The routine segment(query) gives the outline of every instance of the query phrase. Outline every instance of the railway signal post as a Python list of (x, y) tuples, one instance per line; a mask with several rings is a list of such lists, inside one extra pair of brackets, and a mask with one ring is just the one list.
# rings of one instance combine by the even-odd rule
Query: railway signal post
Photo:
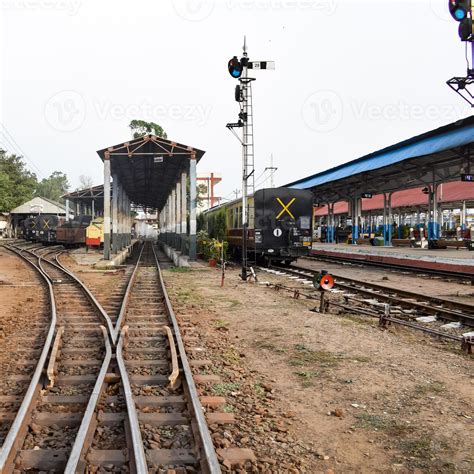
[[(235, 123), (228, 123), (226, 127), (235, 134), (241, 143), (242, 147), (242, 271), (241, 276), (242, 280), (247, 281), (248, 275), (248, 219), (249, 215), (248, 200), (248, 196), (255, 192), (254, 157), (253, 110), (251, 84), (255, 79), (248, 76), (248, 69), (262, 70), (265, 69), (275, 69), (275, 65), (273, 61), (250, 61), (248, 57), (246, 39), (244, 36), (243, 55), (240, 60), (235, 56), (229, 60), (228, 67), (229, 72), (232, 77), (239, 80), (239, 84), (235, 87), (235, 99), (240, 105), (239, 121)], [(240, 138), (234, 130), (234, 128), (242, 128), (242, 138)]]
[(461, 41), (465, 42), (466, 46), (466, 59), (468, 45), (470, 42), (471, 50), (471, 63), (467, 70), (467, 75), (464, 77), (453, 77), (446, 82), (449, 86), (474, 108), (474, 93), (470, 90), (474, 85), (474, 1), (470, 0), (449, 0), (448, 5), (449, 11), (453, 19), (459, 23), (458, 34)]

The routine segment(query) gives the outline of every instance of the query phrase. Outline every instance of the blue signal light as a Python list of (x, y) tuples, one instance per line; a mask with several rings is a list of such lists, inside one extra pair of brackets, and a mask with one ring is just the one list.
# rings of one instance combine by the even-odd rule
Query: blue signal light
[(456, 19), (460, 21), (466, 18), (466, 12), (464, 9), (458, 8), (454, 11), (454, 15)]
[(237, 70), (238, 69), (233, 69), (231, 73), (232, 76), (236, 78), (239, 78), (241, 74), (241, 71)]

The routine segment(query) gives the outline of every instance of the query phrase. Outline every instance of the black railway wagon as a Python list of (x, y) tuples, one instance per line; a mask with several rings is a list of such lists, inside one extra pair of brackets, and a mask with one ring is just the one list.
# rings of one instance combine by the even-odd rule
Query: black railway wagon
[(65, 219), (56, 215), (41, 214), (35, 218), (36, 226), (36, 241), (44, 243), (56, 243), (56, 233), (57, 227), (64, 223)]
[[(249, 197), (248, 240), (249, 258), (255, 253), (259, 261), (267, 262), (276, 261), (283, 262), (288, 264), (300, 257), (310, 254), (312, 243), (312, 225), (313, 197), (311, 191), (280, 187), (282, 188), (270, 188), (259, 190)], [(229, 248), (234, 255), (240, 256), (242, 251), (242, 202), (241, 199), (213, 208), (205, 213), (209, 221), (216, 213), (224, 211), (226, 215), (226, 238), (229, 243)]]
[(85, 245), (86, 241), (86, 228), (90, 225), (92, 218), (91, 216), (79, 216), (72, 221), (66, 222), (57, 228), (56, 233), (56, 242), (59, 244), (69, 245), (73, 246), (78, 245)]
[(257, 255), (267, 261), (282, 261), (289, 263), (299, 257), (308, 255), (311, 249), (312, 241), (312, 224), (313, 196), (310, 191), (287, 188), (270, 188), (257, 191), (254, 195), (254, 245)]
[(36, 239), (36, 228), (37, 222), (35, 221), (35, 217), (28, 217), (23, 220), (22, 227), (23, 235), (26, 241), (35, 241)]

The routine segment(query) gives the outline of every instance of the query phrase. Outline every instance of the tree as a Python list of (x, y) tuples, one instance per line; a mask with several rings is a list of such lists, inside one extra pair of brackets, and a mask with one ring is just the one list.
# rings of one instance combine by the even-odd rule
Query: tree
[(44, 178), (38, 185), (35, 194), (37, 196), (47, 198), (56, 201), (61, 202), (65, 201), (60, 197), (67, 193), (70, 187), (67, 176), (63, 173), (58, 171), (54, 171), (48, 178)]
[(160, 125), (153, 122), (148, 122), (141, 120), (131, 120), (129, 127), (132, 131), (134, 139), (139, 138), (144, 136), (148, 134), (153, 134), (157, 136), (162, 138), (167, 139), (167, 134)]
[(207, 199), (208, 192), (208, 188), (206, 184), (201, 183), (197, 185), (197, 196), (196, 198), (198, 207), (201, 208), (205, 206), (205, 202)]
[(37, 183), (36, 175), (32, 172), (28, 171), (22, 157), (14, 155), (8, 155), (4, 150), (0, 149), (0, 212), (8, 212), (23, 203), (29, 200), (33, 197)]
[(94, 187), (93, 186), (93, 181), (91, 177), (86, 175), (80, 175), (79, 178), (79, 183), (80, 185), (78, 189), (76, 190), (81, 190)]

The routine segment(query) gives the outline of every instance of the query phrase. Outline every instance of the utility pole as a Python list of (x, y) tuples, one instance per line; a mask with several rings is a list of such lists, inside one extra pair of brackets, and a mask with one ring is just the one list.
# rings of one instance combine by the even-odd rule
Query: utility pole
[[(231, 76), (236, 79), (239, 79), (239, 84), (235, 89), (235, 100), (240, 103), (240, 108), (239, 119), (237, 123), (228, 123), (227, 128), (232, 131), (241, 143), (242, 147), (242, 271), (241, 276), (242, 280), (247, 281), (248, 273), (248, 218), (249, 214), (248, 201), (248, 196), (254, 193), (254, 165), (254, 144), (253, 121), (253, 110), (251, 84), (255, 79), (248, 77), (248, 69), (255, 69), (261, 70), (266, 69), (275, 69), (275, 64), (271, 61), (250, 61), (248, 57), (246, 39), (244, 36), (243, 55), (240, 60), (235, 56), (228, 62), (228, 69)], [(234, 128), (242, 128), (242, 138), (240, 138), (234, 130)]]
[(273, 154), (271, 154), (271, 160), (270, 167), (266, 167), (265, 170), (265, 171), (269, 170), (270, 172), (270, 188), (274, 188), (274, 174), (278, 169), (278, 168), (273, 166)]

